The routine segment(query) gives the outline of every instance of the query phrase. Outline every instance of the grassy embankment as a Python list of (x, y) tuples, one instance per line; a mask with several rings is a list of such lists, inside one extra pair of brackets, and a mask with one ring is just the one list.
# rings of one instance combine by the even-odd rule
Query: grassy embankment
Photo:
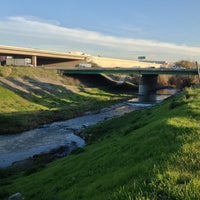
[(182, 199), (195, 200), (200, 199), (200, 128), (199, 124), (200, 116), (200, 88), (186, 90), (186, 92), (152, 108), (136, 111), (123, 116), (97, 125), (84, 131), (86, 135), (91, 135), (89, 139), (89, 145), (76, 151), (71, 155), (49, 164), (43, 169), (33, 173), (22, 173), (19, 175), (5, 178), (1, 180), (1, 198), (5, 197), (16, 192), (20, 192), (24, 195), (26, 199), (49, 199), (62, 199), (75, 200), (79, 199), (90, 200), (100, 200), (104, 199), (121, 200), (145, 199), (168, 200)]
[[(39, 125), (55, 121), (67, 119), (84, 114), (84, 112), (94, 110), (98, 111), (100, 109), (104, 107), (118, 102), (124, 99), (130, 98), (134, 91), (132, 86), (132, 92), (124, 90), (120, 93), (116, 91), (120, 89), (120, 86), (113, 86), (113, 83), (107, 81), (101, 77), (99, 80), (91, 80), (99, 77), (95, 77), (87, 79), (82, 83), (78, 78), (66, 77), (62, 77), (52, 71), (37, 68), (15, 67), (0, 67), (0, 134), (11, 133), (15, 133), (36, 127)], [(86, 84), (90, 85), (88, 88)]]

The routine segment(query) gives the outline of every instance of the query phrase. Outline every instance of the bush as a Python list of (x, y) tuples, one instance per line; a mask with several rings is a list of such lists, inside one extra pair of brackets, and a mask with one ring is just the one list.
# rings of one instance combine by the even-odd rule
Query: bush
[(197, 84), (198, 82), (197, 77), (193, 76), (171, 76), (169, 79), (168, 83), (171, 85), (175, 85), (177, 87), (175, 88), (180, 88), (180, 89), (182, 88), (189, 87), (194, 84)]

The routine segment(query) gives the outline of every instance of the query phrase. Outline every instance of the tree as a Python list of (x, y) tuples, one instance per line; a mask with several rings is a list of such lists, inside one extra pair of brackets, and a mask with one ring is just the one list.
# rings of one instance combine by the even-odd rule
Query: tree
[(196, 62), (193, 62), (185, 60), (183, 60), (176, 62), (175, 65), (181, 66), (188, 69), (191, 69), (196, 67)]
[[(199, 83), (198, 77), (196, 76), (186, 75), (188, 76), (180, 76), (176, 75), (178, 76), (172, 76), (169, 80), (169, 84), (174, 85), (178, 88), (190, 87), (191, 85)], [(193, 62), (185, 60), (182, 60), (177, 62), (176, 61), (175, 65), (183, 67), (187, 69), (197, 68), (196, 67), (197, 63), (193, 61)]]

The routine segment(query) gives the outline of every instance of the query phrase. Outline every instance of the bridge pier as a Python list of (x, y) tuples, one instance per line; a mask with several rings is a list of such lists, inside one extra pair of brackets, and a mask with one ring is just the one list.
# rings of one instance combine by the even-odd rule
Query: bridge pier
[(140, 80), (139, 87), (139, 102), (151, 102), (156, 100), (157, 79), (158, 75), (155, 75), (143, 74)]
[(33, 55), (32, 58), (32, 64), (35, 68), (37, 65), (37, 56)]

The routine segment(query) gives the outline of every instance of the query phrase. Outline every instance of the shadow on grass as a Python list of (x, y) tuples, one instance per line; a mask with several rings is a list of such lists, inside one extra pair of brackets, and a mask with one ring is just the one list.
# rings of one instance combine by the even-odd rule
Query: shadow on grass
[[(26, 77), (22, 79), (5, 78), (5, 81), (0, 80), (0, 85), (6, 88), (32, 103), (42, 106), (44, 110), (32, 111), (24, 111), (25, 109), (18, 108), (19, 105), (13, 105), (13, 109), (19, 110), (11, 113), (4, 113), (0, 114), (0, 124), (3, 124), (0, 128), (0, 134), (12, 133), (16, 133), (34, 128), (42, 124), (49, 123), (56, 121), (65, 120), (74, 117), (82, 115), (87, 111), (92, 110), (98, 110), (104, 107), (117, 102), (121, 98), (119, 93), (122, 92), (125, 94), (129, 94), (130, 91), (126, 91), (126, 88), (119, 90), (120, 86), (119, 87), (107, 80), (103, 77), (98, 77), (97, 83), (101, 85), (100, 90), (109, 92), (107, 93), (100, 94), (96, 92), (91, 92), (82, 88), (82, 92), (86, 93), (86, 96), (71, 91), (64, 86), (51, 83), (40, 82), (32, 78)], [(92, 78), (84, 77), (90, 79), (86, 81), (92, 83), (87, 83), (94, 86), (96, 76)], [(117, 96), (120, 98), (113, 98)], [(83, 76), (82, 79), (85, 80)], [(101, 97), (105, 97), (105, 99)], [(108, 96), (108, 100), (106, 100)], [(24, 105), (20, 105), (22, 107)]]
[[(41, 105), (47, 108), (61, 108), (74, 103), (79, 102), (80, 95), (77, 94), (63, 86), (50, 83), (46, 83), (35, 80), (25, 76), (24, 81), (20, 81), (12, 78), (6, 78), (7, 81), (0, 81), (0, 84), (4, 87), (12, 91), (31, 102)], [(122, 85), (118, 85), (109, 80), (102, 76), (98, 75), (83, 76), (82, 78), (80, 75), (74, 78), (79, 78), (87, 86), (92, 86), (100, 89), (103, 91), (110, 92), (111, 94), (104, 94), (104, 96), (112, 96), (112, 94), (120, 94), (118, 93), (129, 94), (133, 94), (136, 88), (132, 86), (124, 84)], [(92, 93), (86, 90), (82, 86), (82, 91), (92, 96), (84, 98), (93, 98), (92, 95), (103, 96), (97, 93)]]
[(65, 105), (70, 102), (70, 98), (74, 97), (72, 92), (63, 86), (53, 84), (49, 83), (39, 82), (35, 80), (30, 78), (26, 78), (25, 81), (21, 81), (11, 78), (7, 78), (5, 82), (0, 80), (0, 84), (4, 87), (14, 92), (25, 99), (33, 103), (35, 103), (47, 107), (45, 108), (63, 107), (64, 103)]

